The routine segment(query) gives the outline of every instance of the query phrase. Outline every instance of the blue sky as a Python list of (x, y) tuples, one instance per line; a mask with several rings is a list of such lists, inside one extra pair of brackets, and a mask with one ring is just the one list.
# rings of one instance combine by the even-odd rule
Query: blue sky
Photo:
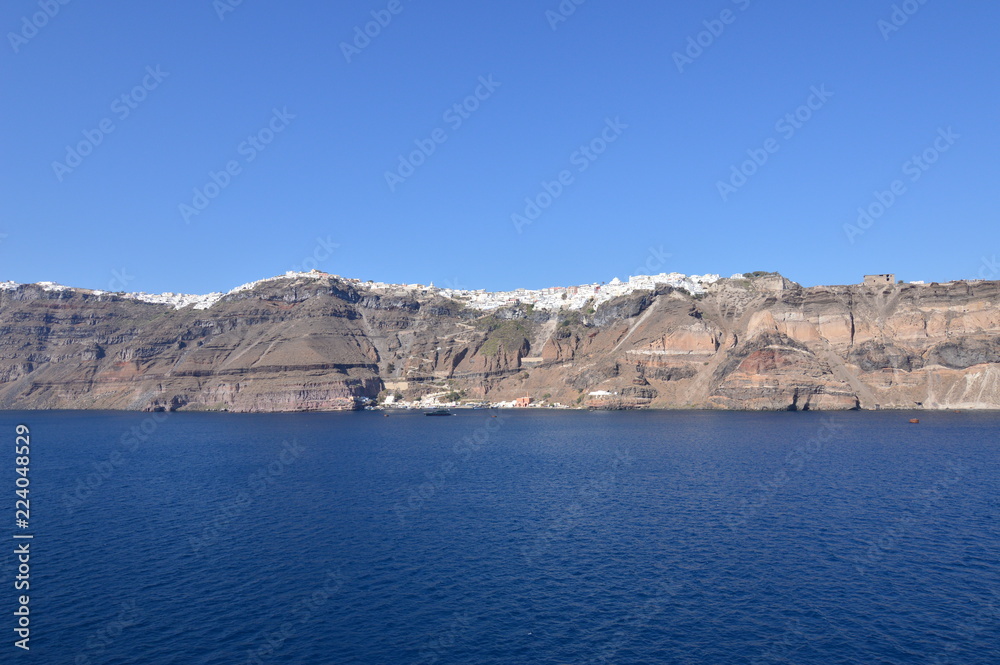
[(805, 285), (854, 283), (866, 272), (895, 272), (904, 280), (997, 277), (1000, 266), (982, 263), (999, 253), (1000, 97), (996, 80), (1000, 7), (994, 3), (901, 2), (864, 1), (813, 3), (753, 0), (570, 2), (520, 0), (492, 3), (404, 0), (342, 3), (186, 0), (164, 3), (12, 0), (0, 12), (4, 41), (0, 48), (0, 279), (143, 291), (210, 292), (304, 266), (357, 278), (498, 290), (603, 281), (640, 272), (723, 273), (774, 269)]

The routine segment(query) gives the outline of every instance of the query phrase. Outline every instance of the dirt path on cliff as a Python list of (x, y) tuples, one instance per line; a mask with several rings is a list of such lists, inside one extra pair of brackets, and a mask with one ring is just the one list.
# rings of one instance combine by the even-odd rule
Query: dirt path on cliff
[(651, 306), (644, 312), (626, 334), (611, 351), (611, 354), (617, 353), (620, 348), (645, 321), (653, 312), (657, 307), (659, 303), (659, 299), (655, 299)]
[(533, 346), (531, 350), (532, 355), (536, 356), (540, 355), (544, 351), (544, 347), (553, 336), (558, 326), (558, 317), (552, 317), (542, 325), (536, 337), (537, 348)]

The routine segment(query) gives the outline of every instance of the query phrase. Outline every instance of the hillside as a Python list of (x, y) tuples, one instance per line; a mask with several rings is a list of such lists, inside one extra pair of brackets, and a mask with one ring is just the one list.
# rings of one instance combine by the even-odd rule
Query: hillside
[(570, 311), (544, 311), (518, 304), (484, 312), (430, 290), (379, 292), (359, 282), (319, 273), (264, 281), (199, 304), (148, 302), (116, 294), (41, 285), (5, 285), (0, 296), (0, 409), (71, 409), (291, 411), (355, 408), (361, 398), (374, 398), (387, 389), (409, 398), (453, 388), (470, 399), (511, 400), (524, 395), (570, 405), (610, 408), (826, 409), (923, 408), (1000, 409), (1000, 318), (998, 281), (923, 285), (802, 287), (779, 276), (720, 280), (696, 295), (664, 285)]

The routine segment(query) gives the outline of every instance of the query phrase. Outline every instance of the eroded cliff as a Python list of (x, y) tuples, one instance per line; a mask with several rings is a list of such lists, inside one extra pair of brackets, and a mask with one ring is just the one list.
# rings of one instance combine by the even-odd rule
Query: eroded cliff
[(0, 292), (0, 407), (8, 409), (227, 409), (233, 411), (290, 411), (350, 408), (387, 390), (411, 398), (432, 392), (455, 391), (470, 399), (511, 400), (522, 395), (563, 404), (607, 408), (837, 409), (910, 408), (1000, 408), (1000, 282), (984, 282), (922, 285), (802, 287), (779, 277), (721, 281), (699, 298), (667, 287), (635, 294), (578, 311), (540, 312), (519, 304), (487, 314), (430, 292), (389, 296), (366, 289), (364, 284), (325, 276), (274, 280), (225, 297), (207, 309), (180, 308), (76, 289), (50, 290), (31, 284)]

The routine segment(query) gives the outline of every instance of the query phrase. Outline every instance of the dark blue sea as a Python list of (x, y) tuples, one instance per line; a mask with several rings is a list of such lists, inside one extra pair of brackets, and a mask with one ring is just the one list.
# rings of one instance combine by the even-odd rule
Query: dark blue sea
[[(860, 664), (997, 664), (1000, 655), (1000, 413), (809, 413), (463, 411), (452, 417), (430, 418), (414, 412), (275, 415), (0, 412), (8, 527), (3, 530), (0, 661), (74, 665), (345, 664)], [(14, 647), (17, 603), (13, 533), (30, 533), (30, 653)], [(30, 527), (14, 527), (14, 427), (21, 422), (31, 428)]]

